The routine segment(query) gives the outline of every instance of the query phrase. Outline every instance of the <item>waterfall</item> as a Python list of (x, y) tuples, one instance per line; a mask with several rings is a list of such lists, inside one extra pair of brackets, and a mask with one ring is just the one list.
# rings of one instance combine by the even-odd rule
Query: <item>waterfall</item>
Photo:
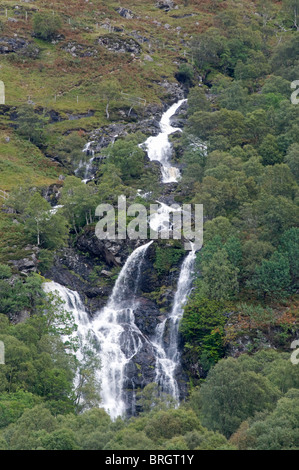
[[(95, 142), (93, 141), (89, 141), (91, 142), (87, 142), (82, 151), (85, 155), (85, 158), (80, 160), (79, 164), (75, 171), (75, 175), (77, 176), (78, 175), (83, 176), (82, 182), (86, 183), (92, 179), (93, 179), (93, 162), (95, 157), (95, 153), (93, 149), (91, 149), (91, 145)], [(86, 158), (91, 156), (92, 157), (88, 159)]]
[[(49, 292), (58, 294), (60, 298), (64, 303), (63, 308), (69, 312), (73, 314), (75, 324), (79, 327), (76, 333), (77, 337), (78, 335), (79, 341), (83, 344), (88, 336), (90, 329), (90, 322), (88, 314), (78, 292), (69, 289), (53, 281), (49, 282), (44, 282), (43, 287), (44, 292), (49, 293)], [(78, 359), (82, 358), (81, 357), (80, 348), (77, 354)]]
[(125, 413), (125, 403), (123, 397), (123, 384), (125, 377), (125, 370), (126, 366), (142, 346), (141, 338), (146, 340), (135, 324), (134, 319), (134, 308), (136, 304), (135, 298), (141, 273), (142, 262), (146, 252), (152, 241), (134, 250), (127, 260), (119, 275), (108, 303), (97, 315), (93, 322), (93, 329), (96, 338), (99, 344), (102, 364), (99, 373), (99, 377), (101, 382), (103, 406), (113, 419)]
[[(178, 335), (179, 323), (183, 315), (183, 308), (186, 302), (191, 289), (194, 264), (196, 256), (196, 252), (192, 249), (183, 262), (178, 281), (177, 288), (172, 309), (170, 314), (162, 323), (157, 326), (155, 337), (153, 342), (157, 352), (156, 359), (156, 381), (160, 386), (162, 391), (173, 396), (177, 403), (179, 401), (179, 389), (176, 378), (176, 372), (179, 364), (180, 356), (178, 345)], [(167, 333), (167, 338), (165, 337)]]
[[(136, 306), (136, 295), (141, 274), (142, 263), (146, 252), (152, 241), (135, 249), (128, 258), (118, 277), (107, 305), (94, 316), (91, 320), (78, 293), (64, 287), (54, 282), (44, 283), (45, 292), (57, 292), (65, 303), (65, 308), (74, 315), (75, 322), (78, 326), (77, 334), (83, 343), (89, 340), (90, 336), (95, 340), (97, 350), (102, 364), (97, 372), (97, 378), (101, 384), (102, 407), (109, 413), (112, 419), (125, 414), (126, 408), (123, 394), (123, 385), (125, 378), (126, 367), (142, 346), (142, 342), (148, 341), (135, 324), (134, 313)], [(80, 349), (77, 356), (80, 360)]]
[[(142, 265), (147, 251), (153, 240), (133, 250), (119, 274), (110, 297), (105, 307), (99, 311), (91, 319), (78, 293), (64, 287), (54, 282), (45, 283), (44, 288), (47, 293), (57, 291), (66, 304), (66, 308), (73, 313), (78, 328), (77, 333), (84, 346), (92, 338), (96, 352), (100, 357), (101, 365), (97, 373), (97, 378), (101, 385), (101, 405), (110, 415), (114, 419), (125, 414), (128, 409), (128, 405), (126, 401), (128, 380), (130, 380), (129, 370), (138, 356), (150, 351), (155, 367), (153, 378), (160, 386), (163, 392), (170, 394), (179, 402), (180, 394), (177, 378), (178, 367), (180, 360), (178, 337), (179, 323), (183, 314), (183, 309), (191, 289), (195, 256), (195, 250), (190, 251), (182, 263), (172, 308), (167, 318), (156, 327), (155, 333), (152, 338), (145, 337), (135, 323), (134, 311), (138, 306), (138, 290), (142, 273)], [(155, 137), (151, 137), (142, 145), (146, 147), (150, 159), (161, 161), (163, 183), (177, 182), (180, 177), (180, 171), (170, 165), (171, 151), (171, 145), (168, 139), (170, 134), (181, 129), (172, 127), (170, 123), (171, 118), (177, 110), (186, 100), (182, 100), (172, 106), (163, 115), (160, 123), (161, 133)], [(160, 208), (149, 220), (150, 227), (160, 233), (169, 226), (170, 213), (182, 209), (170, 207), (156, 200), (160, 204)], [(94, 154), (90, 147), (93, 142), (88, 142), (83, 150), (86, 156), (92, 156), (88, 163), (82, 160), (76, 172), (82, 172), (84, 166), (84, 183), (90, 179)], [(133, 398), (130, 405), (135, 407), (134, 384), (132, 384), (133, 390)], [(80, 360), (80, 349), (77, 354)], [(52, 211), (58, 210), (58, 205)]]
[(182, 129), (178, 128), (171, 127), (171, 119), (176, 112), (187, 99), (183, 99), (172, 105), (162, 116), (160, 123), (160, 128), (161, 132), (156, 136), (149, 137), (141, 146), (143, 148), (147, 151), (148, 156), (151, 161), (159, 161), (161, 165), (162, 177), (162, 182), (165, 183), (177, 182), (180, 178), (180, 172), (178, 168), (171, 166), (170, 160), (172, 152), (172, 146), (169, 140), (169, 135)]

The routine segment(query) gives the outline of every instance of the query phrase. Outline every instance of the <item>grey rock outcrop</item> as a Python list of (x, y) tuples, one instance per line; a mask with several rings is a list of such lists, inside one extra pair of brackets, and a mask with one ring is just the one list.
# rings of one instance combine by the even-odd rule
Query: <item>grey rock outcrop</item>
[(130, 53), (138, 56), (141, 52), (141, 47), (139, 43), (135, 39), (131, 38), (124, 38), (114, 33), (98, 37), (97, 43), (112, 52), (119, 53)]
[(126, 19), (133, 19), (135, 16), (133, 12), (131, 10), (126, 8), (121, 7), (115, 10), (120, 14), (120, 16)]
[(17, 52), (25, 48), (29, 45), (29, 42), (22, 38), (18, 37), (12, 38), (14, 37), (0, 37), (0, 54), (5, 54)]
[(156, 7), (167, 12), (175, 8), (175, 3), (171, 0), (158, 0), (156, 3)]

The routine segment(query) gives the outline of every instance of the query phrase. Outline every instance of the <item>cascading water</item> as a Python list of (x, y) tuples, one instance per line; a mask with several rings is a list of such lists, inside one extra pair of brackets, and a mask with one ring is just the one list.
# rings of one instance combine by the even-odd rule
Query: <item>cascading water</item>
[(66, 308), (73, 313), (75, 322), (78, 326), (77, 334), (83, 343), (89, 340), (90, 334), (95, 341), (101, 361), (101, 366), (97, 373), (97, 377), (101, 385), (102, 406), (110, 415), (112, 419), (125, 413), (126, 407), (123, 395), (123, 385), (125, 378), (126, 366), (141, 348), (144, 341), (148, 341), (137, 327), (134, 320), (134, 309), (137, 305), (136, 297), (141, 272), (142, 262), (146, 252), (152, 241), (135, 249), (128, 258), (119, 275), (107, 304), (94, 318), (90, 320), (79, 294), (68, 289), (54, 282), (44, 283), (45, 292), (52, 292), (57, 291), (59, 295), (66, 304)]
[[(64, 303), (64, 309), (65, 309), (73, 314), (75, 324), (78, 325), (78, 329), (77, 333), (80, 340), (83, 341), (87, 338), (90, 327), (90, 322), (88, 314), (78, 292), (69, 289), (53, 281), (49, 282), (44, 282), (43, 288), (46, 293), (54, 293), (56, 292)], [(80, 355), (80, 349), (78, 353)]]
[[(92, 179), (93, 162), (95, 157), (95, 153), (91, 146), (94, 142), (95, 141), (89, 141), (91, 142), (87, 142), (82, 151), (85, 155), (85, 158), (80, 160), (79, 164), (76, 170), (75, 169), (75, 173), (76, 177), (78, 175), (83, 176), (82, 182), (86, 183)], [(91, 158), (87, 159), (89, 158), (91, 154)]]
[(170, 160), (172, 152), (172, 146), (169, 140), (169, 135), (182, 129), (178, 128), (171, 127), (171, 119), (183, 103), (188, 100), (183, 99), (172, 105), (162, 116), (160, 123), (161, 132), (156, 136), (149, 137), (141, 146), (143, 148), (147, 151), (148, 156), (151, 161), (158, 161), (161, 163), (162, 179), (162, 183), (168, 183), (177, 182), (180, 178), (180, 172), (178, 168), (171, 166)]
[[(135, 323), (134, 312), (138, 306), (138, 289), (142, 271), (142, 264), (147, 250), (153, 241), (135, 249), (128, 258), (118, 277), (107, 305), (91, 319), (86, 311), (85, 307), (78, 293), (70, 290), (54, 282), (45, 283), (45, 292), (58, 291), (59, 295), (66, 303), (66, 308), (73, 313), (78, 327), (77, 333), (83, 344), (93, 338), (101, 361), (101, 366), (97, 373), (97, 377), (101, 385), (102, 405), (113, 419), (124, 414), (128, 408), (124, 391), (124, 385), (128, 383), (126, 373), (133, 359), (146, 350), (151, 352), (155, 362), (155, 380), (164, 392), (172, 395), (178, 403), (180, 394), (176, 376), (180, 358), (178, 343), (178, 334), (179, 322), (183, 314), (183, 307), (191, 290), (194, 262), (196, 254), (194, 250), (189, 252), (182, 264), (172, 310), (165, 320), (158, 325), (152, 338), (145, 337)], [(149, 138), (142, 146), (147, 150), (150, 160), (157, 160), (161, 162), (163, 183), (177, 182), (180, 177), (180, 171), (170, 165), (171, 147), (168, 137), (171, 133), (182, 130), (171, 126), (170, 122), (171, 118), (186, 100), (181, 100), (163, 114), (160, 124), (161, 132), (158, 136)], [(160, 202), (160, 208), (149, 222), (151, 228), (159, 232), (168, 228), (170, 213), (177, 210)], [(94, 155), (89, 141), (83, 149), (86, 156), (93, 155), (89, 161), (81, 162), (77, 172), (85, 176), (83, 182), (87, 182), (92, 176), (90, 172)]]
[[(178, 335), (179, 323), (183, 314), (183, 307), (186, 302), (191, 289), (194, 263), (196, 257), (196, 253), (193, 249), (188, 255), (183, 262), (180, 273), (173, 305), (170, 315), (160, 324), (156, 327), (156, 334), (153, 343), (157, 350), (156, 361), (156, 382), (160, 386), (162, 391), (173, 396), (177, 403), (179, 400), (179, 389), (176, 377), (176, 373), (180, 358), (178, 343)], [(165, 342), (165, 335), (167, 329), (167, 342)]]
[(123, 385), (126, 366), (136, 354), (142, 345), (141, 338), (145, 339), (140, 331), (135, 324), (134, 319), (134, 309), (136, 306), (136, 294), (141, 273), (142, 262), (146, 252), (152, 241), (134, 250), (127, 260), (119, 275), (108, 303), (97, 315), (93, 322), (93, 330), (100, 347), (100, 352), (102, 364), (99, 373), (99, 377), (101, 381), (103, 406), (113, 419), (125, 413), (125, 403), (123, 399)]

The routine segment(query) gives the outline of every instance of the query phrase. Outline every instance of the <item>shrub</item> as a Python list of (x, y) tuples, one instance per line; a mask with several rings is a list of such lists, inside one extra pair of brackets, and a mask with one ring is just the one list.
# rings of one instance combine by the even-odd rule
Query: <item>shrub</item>
[(37, 13), (34, 17), (33, 25), (34, 27), (34, 32), (35, 36), (46, 41), (50, 41), (55, 38), (58, 32), (61, 27), (61, 21), (59, 17), (54, 15), (50, 13)]

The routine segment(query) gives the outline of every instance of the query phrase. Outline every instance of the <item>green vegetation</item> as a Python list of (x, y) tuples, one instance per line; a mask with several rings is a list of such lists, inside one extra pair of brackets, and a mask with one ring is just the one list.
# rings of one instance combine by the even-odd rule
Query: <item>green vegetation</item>
[[(298, 215), (299, 141), (299, 106), (291, 103), (291, 82), (299, 79), (299, 1), (176, 1), (177, 8), (166, 14), (145, 0), (125, 3), (135, 13), (130, 21), (118, 15), (116, 2), (41, 2), (16, 8), (12, 1), (6, 0), (1, 10), (0, 33), (6, 47), (8, 37), (14, 42), (13, 51), (1, 52), (1, 76), (6, 88), (6, 106), (0, 106), (0, 212), (0, 339), (5, 345), (5, 364), (0, 366), (0, 450), (95, 450), (298, 450), (298, 366), (290, 362), (290, 346), (298, 332), (299, 242)], [(162, 195), (183, 203), (204, 204), (204, 246), (197, 255), (194, 284), (179, 328), (183, 344), (182, 365), (189, 378), (189, 395), (178, 409), (154, 382), (136, 393), (139, 416), (111, 421), (106, 412), (98, 407), (100, 386), (94, 371), (100, 367), (91, 339), (79, 363), (75, 356), (77, 346), (74, 320), (57, 295), (44, 295), (42, 275), (52, 266), (55, 255), (66, 247), (76, 250), (76, 242), (83, 233), (93, 233), (96, 222), (95, 209), (99, 203), (117, 204), (118, 195), (125, 194), (130, 203), (139, 202), (149, 205)], [(139, 144), (145, 140), (148, 104), (153, 111), (173, 99), (171, 87), (180, 83), (188, 93), (188, 107), (183, 135), (174, 135), (175, 160), (183, 175), (177, 186), (161, 189), (159, 168), (149, 162)], [(144, 295), (159, 307), (162, 316), (170, 306), (168, 292), (185, 252), (178, 241), (159, 241), (150, 256), (154, 272), (147, 273), (149, 284), (158, 286)], [(84, 185), (78, 165), (85, 157), (82, 150), (92, 130), (100, 130), (118, 133), (118, 123), (129, 129), (97, 155), (94, 180)], [(113, 267), (109, 279), (99, 277), (106, 264), (101, 259), (88, 275), (92, 288), (110, 286), (119, 272)], [(114, 52), (113, 47), (101, 45), (100, 37), (122, 45), (133, 37), (140, 52)], [(18, 261), (37, 255), (38, 274), (18, 269)], [(48, 200), (55, 201), (58, 193), (61, 207), (55, 214)], [(152, 193), (146, 201), (137, 195), (139, 190)], [(156, 125), (150, 113), (149, 126)], [(17, 38), (26, 42), (20, 47)]]

